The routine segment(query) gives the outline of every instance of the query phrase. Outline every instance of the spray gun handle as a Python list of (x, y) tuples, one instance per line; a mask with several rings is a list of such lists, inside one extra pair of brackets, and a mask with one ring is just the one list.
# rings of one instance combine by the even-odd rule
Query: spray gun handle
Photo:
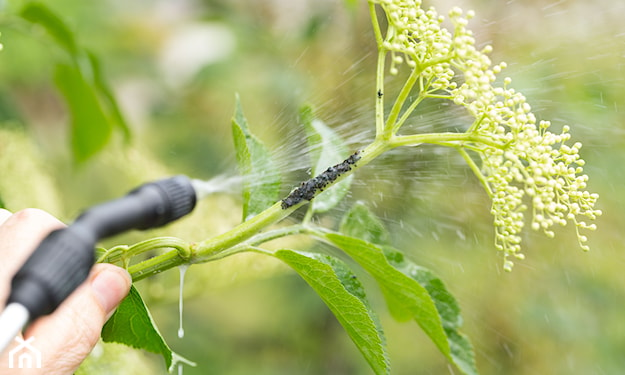
[(53, 312), (87, 277), (94, 262), (94, 248), (96, 241), (91, 233), (85, 233), (70, 225), (69, 227), (51, 232), (40, 244), (36, 250), (12, 279), (10, 296), (7, 303), (16, 302), (27, 308), (31, 320)]
[(48, 235), (14, 277), (8, 303), (18, 303), (27, 308), (31, 322), (42, 315), (52, 313), (87, 277), (94, 262), (94, 249), (96, 242), (100, 239), (132, 229), (148, 229), (164, 225), (191, 212), (196, 204), (196, 194), (190, 180), (184, 176), (177, 176), (170, 178), (143, 185), (121, 198), (95, 206), (86, 211), (72, 224), (66, 228), (54, 231)]

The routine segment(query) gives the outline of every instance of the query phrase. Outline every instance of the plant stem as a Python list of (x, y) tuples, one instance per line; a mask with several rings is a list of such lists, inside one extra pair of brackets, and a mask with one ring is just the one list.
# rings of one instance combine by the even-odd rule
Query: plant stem
[[(180, 242), (173, 244), (178, 246), (170, 246), (164, 243), (160, 246), (156, 243), (152, 243), (150, 249), (175, 248), (176, 250), (164, 253), (129, 267), (128, 270), (135, 282), (149, 276), (183, 264), (188, 264), (204, 262), (218, 258), (214, 253), (223, 252), (229, 249), (254, 235), (259, 231), (269, 225), (278, 222), (291, 213), (301, 205), (296, 205), (285, 210), (281, 208), (281, 202), (278, 202), (251, 219), (240, 224), (229, 231), (217, 236), (199, 243), (184, 246), (180, 246)], [(140, 246), (144, 251), (147, 246)], [(184, 247), (184, 251), (180, 250)]]
[(394, 127), (396, 129), (395, 132), (402, 126), (409, 117), (410, 115), (414, 110), (425, 98), (425, 96), (420, 94), (403, 114), (401, 118), (397, 121)]
[(380, 44), (379, 48), (378, 55), (376, 79), (376, 95), (377, 95), (375, 111), (376, 137), (381, 137), (384, 133), (384, 87), (384, 75), (386, 52)]
[(425, 143), (449, 146), (450, 142), (461, 143), (465, 142), (470, 143), (478, 143), (499, 149), (503, 149), (505, 145), (496, 141), (491, 138), (471, 133), (461, 133), (447, 132), (445, 133), (431, 133), (395, 136), (389, 140), (390, 147), (409, 146), (414, 146)]
[[(121, 261), (124, 267), (127, 268), (132, 277), (133, 281), (136, 281), (161, 271), (187, 262), (191, 254), (190, 244), (180, 239), (173, 237), (157, 237), (140, 242), (131, 246), (118, 246), (108, 251), (96, 261), (99, 263), (116, 263)], [(130, 266), (128, 265), (131, 258), (146, 252), (161, 249), (175, 249), (168, 252)]]
[(374, 33), (375, 39), (379, 49), (381, 49), (382, 44), (383, 42), (383, 38), (379, 24), (379, 22), (377, 16), (375, 4), (373, 2), (369, 2), (369, 11), (372, 22), (372, 25)]
[(293, 225), (291, 226), (285, 227), (265, 232), (253, 237), (248, 242), (251, 246), (256, 246), (269, 241), (291, 235), (303, 233), (309, 231), (310, 226), (306, 225)]
[(384, 135), (387, 139), (392, 137), (396, 133), (399, 128), (397, 125), (397, 120), (401, 112), (401, 110), (411, 91), (421, 74), (422, 70), (417, 67), (411, 71), (411, 73), (409, 77), (406, 81), (399, 94), (390, 112), (385, 125)]
[(458, 151), (467, 163), (478, 179), (483, 186), (485, 190), (491, 199), (493, 197), (493, 193), (486, 179), (482, 173), (477, 165), (464, 148), (458, 147)]
[(191, 260), (193, 263), (202, 262), (204, 258), (216, 252), (222, 251), (242, 242), (256, 234), (261, 230), (270, 225), (278, 222), (291, 214), (295, 209), (304, 204), (304, 202), (285, 209), (281, 208), (281, 202), (279, 201), (254, 217), (240, 224), (231, 230), (222, 234), (199, 243), (194, 248), (194, 253)]
[(184, 264), (186, 261), (181, 257), (177, 251), (170, 251), (129, 267), (128, 270), (132, 277), (133, 283), (147, 277), (161, 272), (168, 269)]
[(383, 135), (384, 127), (384, 76), (385, 62), (387, 50), (383, 46), (383, 38), (376, 12), (376, 8), (374, 3), (370, 2), (369, 5), (369, 10), (376, 42), (378, 49), (376, 81), (376, 93), (377, 97), (376, 101), (375, 110), (376, 137), (380, 137)]

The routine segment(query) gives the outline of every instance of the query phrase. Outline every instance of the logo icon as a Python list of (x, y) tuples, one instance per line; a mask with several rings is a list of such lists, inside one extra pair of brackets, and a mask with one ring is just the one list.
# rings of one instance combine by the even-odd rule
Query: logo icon
[(42, 363), (41, 352), (31, 344), (35, 340), (34, 336), (25, 340), (18, 336), (14, 339), (20, 344), (10, 351), (8, 365), (9, 368), (15, 368), (15, 360), (17, 360), (17, 368), (42, 368)]

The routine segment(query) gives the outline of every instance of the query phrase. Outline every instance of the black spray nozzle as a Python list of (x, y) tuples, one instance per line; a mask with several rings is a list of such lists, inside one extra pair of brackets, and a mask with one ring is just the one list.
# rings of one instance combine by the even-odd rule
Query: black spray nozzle
[(196, 194), (190, 179), (184, 176), (177, 176), (142, 185), (124, 197), (95, 206), (87, 210), (72, 224), (66, 228), (54, 231), (43, 240), (31, 256), (13, 278), (8, 303), (18, 303), (27, 308), (31, 322), (40, 316), (53, 312), (86, 278), (94, 262), (94, 247), (98, 240), (133, 229), (143, 230), (158, 227), (173, 221), (191, 212), (196, 204)]
[(161, 180), (145, 184), (133, 190), (124, 197), (97, 205), (87, 210), (76, 220), (72, 226), (80, 226), (83, 231), (94, 233), (97, 239), (105, 238), (132, 229), (144, 230), (159, 227), (178, 219), (192, 211), (196, 203), (196, 194), (191, 182), (186, 176), (176, 176), (171, 178)]

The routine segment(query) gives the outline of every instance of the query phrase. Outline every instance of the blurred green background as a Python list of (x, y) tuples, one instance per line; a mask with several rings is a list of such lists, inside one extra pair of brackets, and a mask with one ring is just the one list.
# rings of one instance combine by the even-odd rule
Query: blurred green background
[[(309, 164), (297, 118), (298, 107), (307, 103), (356, 150), (373, 136), (375, 50), (365, 0), (206, 0), (98, 1), (61, 0), (44, 2), (69, 24), (78, 43), (97, 55), (132, 133), (129, 141), (115, 128), (103, 150), (82, 163), (74, 162), (69, 139), (69, 113), (53, 79), (55, 64), (68, 59), (41, 28), (15, 18), (24, 1), (1, 1), (0, 42), (5, 46), (0, 55), (0, 203), (12, 211), (31, 206), (43, 208), (68, 222), (90, 204), (114, 197), (147, 180), (179, 172), (198, 178), (237, 173), (229, 126), (237, 92), (253, 131), (270, 147), (283, 171), (285, 193), (305, 177)], [(512, 274), (502, 272), (502, 260), (495, 250), (488, 198), (461, 159), (450, 150), (427, 146), (394, 151), (357, 173), (351, 197), (323, 221), (332, 226), (354, 200), (363, 200), (382, 217), (394, 236), (394, 243), (417, 262), (434, 270), (461, 302), (466, 332), (472, 339), (482, 374), (619, 374), (625, 371), (625, 256), (623, 251), (625, 216), (621, 188), (625, 182), (625, 126), (622, 113), (625, 109), (625, 3), (611, 0), (587, 1), (576, 0), (472, 1), (427, 1), (444, 14), (455, 4), (477, 12), (471, 25), (480, 44), (494, 45), (493, 61), (506, 61), (513, 86), (524, 93), (539, 119), (550, 119), (556, 130), (569, 123), (574, 141), (582, 141), (590, 190), (600, 194), (599, 208), (604, 212), (590, 238), (591, 252), (580, 251), (571, 227), (566, 227), (551, 240), (529, 231), (524, 237), (526, 260), (517, 262)], [(188, 374), (367, 374), (371, 372), (345, 333), (315, 294), (296, 275), (270, 259), (244, 255), (211, 264), (194, 266), (187, 272), (184, 319), (185, 339), (176, 338), (178, 274), (175, 270), (138, 283), (156, 320), (172, 347), (200, 366), (183, 370)], [(443, 374), (454, 372), (415, 324), (399, 324), (391, 320), (373, 292), (387, 335), (393, 374)], [(241, 219), (237, 194), (220, 194), (203, 201), (192, 216), (164, 229), (114, 238), (105, 244), (130, 243), (157, 235), (173, 235), (195, 242), (227, 230)], [(108, 363), (101, 373), (164, 373), (161, 358), (122, 347), (95, 352), (93, 367)], [(410, 126), (421, 132), (467, 126), (461, 112), (436, 102), (414, 116)], [(309, 242), (296, 238), (287, 246), (304, 248)]]

